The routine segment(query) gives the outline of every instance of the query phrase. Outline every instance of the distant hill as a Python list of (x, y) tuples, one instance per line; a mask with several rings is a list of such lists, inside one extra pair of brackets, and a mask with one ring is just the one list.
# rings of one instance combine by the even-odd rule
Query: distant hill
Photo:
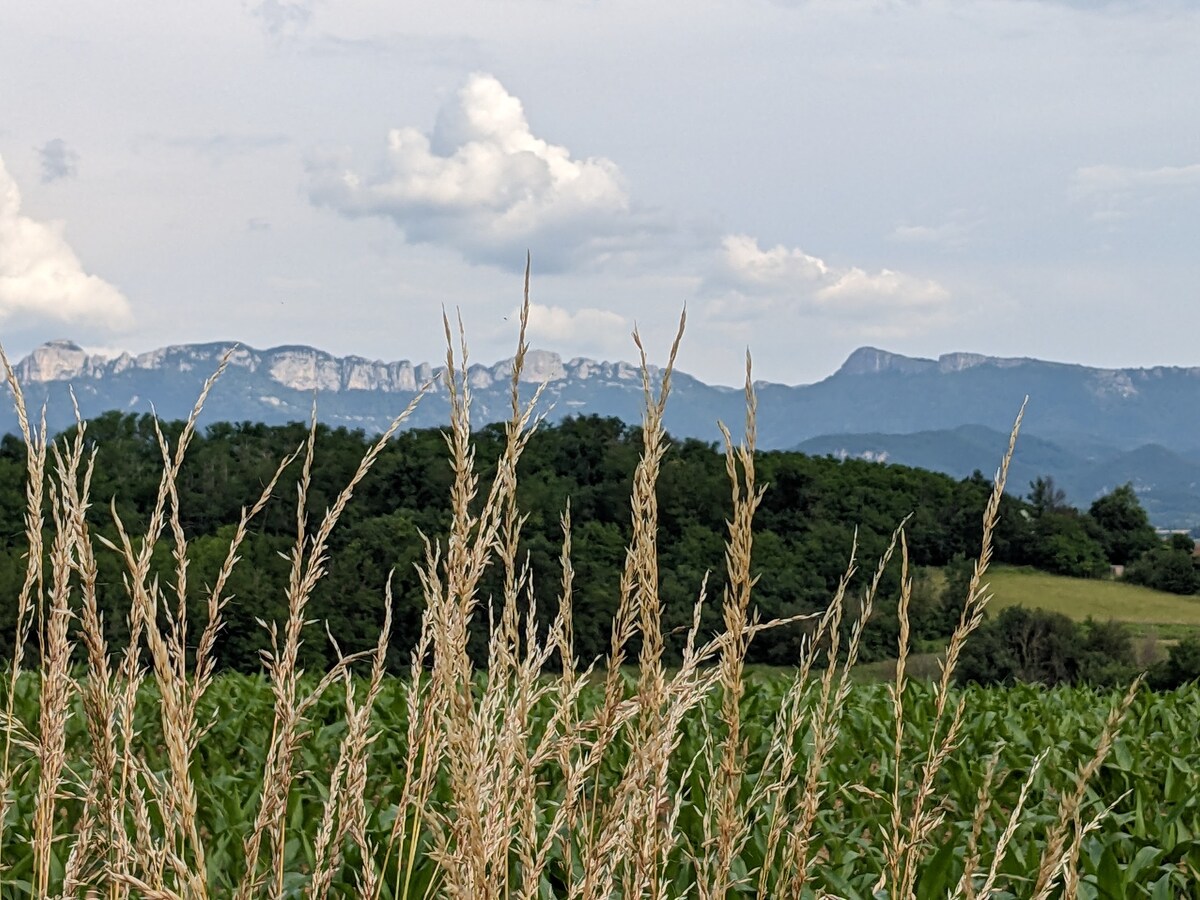
[[(1037, 477), (1050, 475), (1072, 504), (1084, 509), (1097, 497), (1124, 483), (1132, 483), (1151, 519), (1162, 527), (1191, 528), (1200, 526), (1200, 461), (1153, 444), (1126, 451), (1094, 442), (1075, 452), (1023, 431), (1009, 474), (1010, 491), (1026, 494), (1028, 485)], [(1007, 434), (981, 426), (967, 425), (953, 429), (901, 434), (854, 434), (824, 435), (798, 443), (793, 449), (812, 455), (828, 455), (919, 467), (966, 478), (977, 469), (990, 476), (998, 463), (999, 451), (1006, 445)]]
[[(1007, 445), (1009, 433), (979, 425), (963, 425), (952, 429), (922, 431), (908, 434), (886, 434), (880, 433), (823, 435), (803, 441), (791, 448), (812, 455), (830, 455), (842, 458), (857, 458), (919, 467), (947, 473), (963, 479), (978, 469), (989, 476), (994, 472)], [(1070, 493), (1083, 493), (1080, 485), (1068, 481), (1068, 474), (1083, 466), (1099, 463), (1099, 459), (1069, 452), (1058, 445), (1025, 431), (1020, 435), (1019, 450), (1010, 469), (1010, 483), (1019, 488), (1037, 477), (1051, 473), (1058, 484)], [(1109, 446), (1106, 454), (1115, 455), (1121, 452)]]
[(771, 441), (788, 447), (817, 435), (845, 433), (907, 433), (982, 425), (1007, 433), (1025, 395), (1030, 398), (1025, 424), (1028, 432), (1068, 448), (1100, 444), (1128, 450), (1151, 442), (1178, 449), (1200, 447), (1200, 422), (1185, 413), (1200, 401), (1200, 368), (1102, 369), (1028, 359), (1007, 359), (960, 353), (944, 355), (937, 360), (915, 359), (865, 347), (852, 354), (838, 372), (817, 384), (802, 387), (764, 386), (760, 394), (760, 408), (771, 414), (764, 426)]
[[(758, 384), (760, 445), (766, 449), (800, 448), (813, 453), (877, 454), (887, 459), (960, 475), (994, 469), (1021, 401), (1030, 398), (1012, 482), (1018, 493), (1036, 475), (1052, 475), (1077, 504), (1124, 481), (1132, 481), (1158, 525), (1200, 524), (1200, 419), (1190, 413), (1200, 407), (1200, 368), (1102, 369), (1036, 360), (951, 352), (935, 360), (908, 357), (869, 347), (856, 350), (835, 374), (812, 385)], [(319, 418), (332, 425), (379, 431), (402, 409), (424, 382), (434, 386), (410, 422), (414, 427), (444, 424), (449, 404), (437, 365), (334, 356), (311, 347), (288, 346), (262, 350), (239, 346), (207, 405), (204, 422), (253, 420), (271, 424), (306, 419), (316, 395)], [(155, 411), (166, 419), (186, 416), (201, 386), (232, 342), (172, 346), (141, 355), (91, 356), (70, 341), (55, 341), (38, 348), (16, 366), (32, 407), (48, 402), (48, 422), (57, 431), (73, 421), (68, 388), (72, 388), (86, 417), (108, 410)], [(526, 394), (543, 381), (552, 419), (586, 412), (641, 421), (641, 374), (630, 363), (561, 358), (557, 353), (532, 350), (523, 379)], [(717, 419), (736, 427), (743, 417), (742, 392), (677, 373), (666, 425), (673, 434), (718, 441)], [(507, 416), (510, 360), (469, 369), (478, 424)], [(9, 406), (0, 409), (0, 430), (13, 432), (17, 424)]]

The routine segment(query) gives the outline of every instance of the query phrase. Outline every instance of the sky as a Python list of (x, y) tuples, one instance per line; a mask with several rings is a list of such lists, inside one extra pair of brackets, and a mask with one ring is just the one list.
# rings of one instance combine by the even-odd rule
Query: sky
[(1195, 0), (596, 0), (205, 0), (123, 0), (115, 5), (67, 0), (55, 4), (0, 3), (0, 341), (14, 360), (48, 339), (69, 338), (96, 352), (144, 351), (170, 344), (232, 339), (256, 348), (305, 343), (339, 355), (435, 362), (445, 357), (442, 312), (462, 316), (473, 360), (488, 363), (513, 355), (526, 254), (532, 257), (530, 342), (569, 358), (636, 359), (631, 331), (639, 329), (652, 362), (663, 362), (683, 309), (688, 315), (679, 368), (713, 383), (740, 384), (748, 348), (757, 378), (796, 385), (826, 378), (860, 345), (921, 357), (963, 351), (1114, 367), (1200, 364), (1200, 3)]

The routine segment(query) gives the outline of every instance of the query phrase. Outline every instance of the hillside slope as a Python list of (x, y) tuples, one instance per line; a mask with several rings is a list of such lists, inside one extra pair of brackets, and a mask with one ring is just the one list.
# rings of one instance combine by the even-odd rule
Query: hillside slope
[(989, 571), (988, 580), (995, 597), (989, 607), (993, 614), (1008, 606), (1020, 605), (1063, 613), (1077, 622), (1090, 617), (1099, 620), (1114, 620), (1127, 623), (1140, 633), (1154, 632), (1163, 637), (1176, 637), (1183, 633), (1200, 631), (1200, 597), (1189, 597), (1160, 592), (1143, 587), (1115, 581), (1067, 578), (1027, 569), (998, 566)]

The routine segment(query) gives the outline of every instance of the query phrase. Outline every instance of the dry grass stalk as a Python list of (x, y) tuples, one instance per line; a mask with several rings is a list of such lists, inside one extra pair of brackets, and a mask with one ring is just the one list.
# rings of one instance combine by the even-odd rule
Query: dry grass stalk
[(642, 453), (635, 471), (631, 500), (632, 534), (629, 553), (632, 570), (632, 599), (636, 609), (641, 642), (637, 696), (639, 716), (633, 739), (633, 753), (629, 765), (639, 781), (648, 788), (631, 812), (626, 845), (625, 892), (649, 890), (654, 897), (657, 864), (666, 840), (661, 813), (672, 800), (668, 794), (666, 745), (669, 741), (663, 707), (665, 696), (661, 597), (659, 593), (657, 540), (658, 516), (656, 486), (662, 460), (667, 448), (663, 417), (671, 385), (671, 377), (686, 322), (686, 312), (680, 316), (679, 326), (655, 397), (645, 348), (636, 329), (633, 338), (640, 354), (645, 404), (643, 412)]
[[(396, 880), (392, 887), (394, 897), (409, 897), (416, 869), (420, 830), (431, 814), (429, 799), (434, 787), (439, 767), (444, 734), (441, 728), (444, 712), (440, 704), (446, 700), (444, 693), (430, 691), (425, 682), (425, 663), (432, 647), (432, 631), (430, 611), (428, 607), (423, 615), (418, 643), (412, 653), (406, 701), (407, 711), (406, 755), (404, 762), (405, 779), (402, 786), (393, 825), (389, 833), (384, 863), (384, 868), (394, 858), (396, 862)], [(429, 556), (425, 570), (419, 570), (419, 574), (438, 571), (436, 555), (426, 542)], [(373, 892), (363, 896), (378, 900), (384, 884), (378, 881)], [(427, 582), (425, 589), (427, 597), (431, 588)]]
[[(1001, 866), (1006, 857), (1008, 848), (1017, 829), (1035, 779), (1048, 754), (1048, 750), (1042, 752), (1035, 758), (1019, 791), (1018, 798), (1011, 811), (1005, 827), (997, 841), (988, 873), (981, 887), (975, 892), (972, 883), (972, 874), (968, 868), (959, 883), (960, 890), (964, 890), (968, 896), (986, 900), (994, 893), (999, 876)], [(985, 810), (988, 804), (987, 797), (981, 797), (979, 806)]]
[[(661, 599), (659, 594), (657, 538), (658, 518), (656, 487), (661, 461), (667, 449), (663, 419), (674, 365), (687, 317), (683, 314), (656, 395), (644, 346), (636, 330), (633, 337), (641, 358), (644, 400), (641, 455), (635, 470), (631, 498), (631, 538), (627, 553), (606, 688), (606, 706), (610, 711), (619, 691), (619, 665), (623, 658), (623, 646), (636, 630), (641, 636), (637, 693), (638, 722), (631, 740), (632, 753), (626, 767), (625, 795), (630, 805), (625, 810), (625, 826), (618, 831), (601, 825), (601, 831), (620, 841), (616, 850), (621, 862), (623, 893), (655, 891), (657, 866), (666, 838), (662, 826), (662, 814), (671, 802), (667, 786), (665, 749), (669, 742), (664, 711), (665, 691)], [(594, 882), (596, 854), (592, 853), (585, 864), (586, 880), (594, 886), (609, 881), (607, 873)], [(629, 784), (641, 785), (641, 793), (630, 790)]]
[[(5, 351), (0, 345), (0, 361), (4, 368), (6, 382), (12, 395), (20, 430), (26, 449), (26, 507), (24, 517), (25, 532), (29, 543), (24, 579), (17, 597), (16, 629), (5, 707), (5, 735), (2, 764), (0, 768), (0, 867), (3, 863), (6, 842), (5, 829), (10, 798), (16, 776), (12, 761), (12, 747), (15, 734), (14, 703), (25, 651), (43, 595), (43, 540), (44, 516), (43, 511), (47, 445), (47, 435), (44, 407), (38, 428), (31, 427), (23, 391)], [(42, 630), (39, 626), (38, 641), (42, 640)]]
[[(573, 797), (583, 771), (595, 772), (600, 759), (631, 714), (637, 717), (622, 778), (610, 794), (602, 796), (596, 779), (586, 801), (583, 829), (585, 839), (579, 849), (581, 875), (569, 884), (569, 897), (604, 898), (619, 889), (623, 895), (661, 896), (667, 889), (667, 864), (679, 838), (673, 827), (683, 799), (682, 793), (666, 789), (666, 766), (678, 742), (681, 717), (696, 705), (721, 676), (721, 667), (701, 672), (701, 663), (725, 651), (731, 638), (727, 633), (698, 648), (695, 642), (705, 590), (695, 606), (681, 669), (669, 682), (661, 668), (661, 611), (658, 606), (655, 534), (657, 516), (654, 488), (663, 449), (661, 425), (665, 394), (653, 395), (648, 366), (643, 365), (646, 408), (642, 456), (635, 476), (631, 500), (633, 533), (621, 582), (618, 609), (614, 618), (602, 705), (582, 729), (591, 736), (581, 762), (569, 771), (567, 797)], [(643, 643), (634, 706), (624, 700), (620, 670), (628, 642), (641, 630)], [(743, 637), (747, 642), (756, 631), (783, 623), (747, 624)], [(667, 389), (674, 360), (674, 348), (662, 382)]]
[[(985, 821), (988, 817), (993, 801), (992, 793), (1002, 747), (997, 746), (987, 761), (982, 782), (977, 793), (976, 804), (964, 853), (963, 872), (957, 887), (957, 895), (969, 900), (976, 900), (975, 878), (980, 862), (981, 855), (979, 843)], [(899, 779), (894, 782), (892, 806), (893, 814), (892, 825), (893, 833), (899, 830), (899, 824), (895, 820), (894, 815), (899, 806)], [(902, 737), (902, 728), (897, 727), (897, 734)], [(901, 720), (897, 714), (897, 724)]]
[(812, 746), (800, 792), (798, 821), (793, 822), (784, 849), (784, 871), (790, 873), (786, 883), (775, 888), (780, 896), (800, 898), (806, 886), (815, 861), (811, 853), (812, 833), (827, 786), (823, 773), (827, 757), (839, 737), (842, 713), (851, 688), (851, 671), (856, 663), (863, 633), (874, 608), (882, 578), (899, 543), (907, 518), (895, 531), (860, 602), (859, 611), (852, 626), (845, 657), (839, 666), (839, 636), (836, 622), (841, 613), (835, 614), (835, 623), (830, 632), (830, 646), (827, 652), (827, 662), (820, 684), (816, 706), (811, 715), (810, 724), (813, 734)]
[[(146, 786), (162, 813), (167, 834), (162, 851), (151, 858), (171, 860), (173, 872), (182, 883), (203, 883), (204, 849), (196, 824), (196, 791), (190, 771), (190, 749), (196, 726), (187, 716), (189, 690), (186, 667), (186, 607), (182, 601), (186, 583), (186, 548), (178, 518), (177, 478), (203, 406), (211, 390), (228, 365), (232, 350), (225, 352), (216, 371), (206, 381), (178, 439), (173, 455), (155, 419), (155, 430), (163, 460), (163, 469), (153, 509), (138, 550), (116, 511), (115, 498), (111, 507), (120, 546), (101, 537), (102, 543), (123, 556), (127, 568), (126, 587), (131, 599), (131, 634), (145, 639), (161, 696), (161, 720), (170, 767), (169, 784), (152, 777)], [(180, 599), (173, 616), (168, 614), (168, 632), (164, 634), (160, 619), (162, 593), (157, 581), (149, 580), (153, 550), (169, 522), (176, 543), (177, 579)], [(131, 638), (123, 671), (130, 685), (136, 680), (135, 671), (138, 666), (136, 641)], [(123, 789), (127, 791), (136, 762), (127, 756), (122, 781)], [(136, 693), (133, 689), (124, 697), (130, 732)]]
[[(41, 683), (38, 746), (39, 775), (33, 825), (34, 889), (37, 896), (50, 896), (50, 870), (55, 834), (56, 805), (59, 798), (66, 761), (65, 753), (66, 727), (75, 685), (69, 670), (73, 644), (68, 634), (72, 615), (70, 606), (72, 561), (74, 545), (67, 519), (66, 501), (59, 487), (52, 482), (50, 488), (52, 523), (54, 534), (49, 557), (51, 568), (49, 595), (45, 600), (45, 638), (40, 670)], [(60, 470), (59, 479), (67, 476)]]
[[(421, 695), (414, 680), (415, 712), (428, 720), (427, 712), (440, 713), (439, 732), (415, 733), (410, 719), (409, 768), (392, 844), (407, 843), (411, 857), (413, 837), (401, 833), (423, 821), (429, 828), (448, 896), (493, 896), (536, 890), (546, 842), (538, 832), (539, 811), (536, 806), (536, 765), (559, 754), (553, 745), (558, 726), (552, 721), (541, 746), (529, 747), (533, 709), (551, 689), (538, 678), (549, 659), (564, 643), (570, 612), (560, 608), (546, 641), (540, 641), (536, 628), (536, 610), (527, 565), (518, 558), (523, 517), (516, 506), (517, 467), (522, 453), (537, 425), (532, 413), (545, 387), (540, 385), (527, 405), (520, 398), (529, 309), (528, 264), (520, 334), (511, 374), (511, 414), (495, 477), (478, 513), (472, 510), (479, 488), (470, 429), (471, 396), (467, 374), (467, 350), (460, 323), (458, 359), (446, 319), (448, 354), (445, 375), (451, 402), (451, 429), (447, 439), (455, 478), (451, 489), (452, 523), (445, 550), (427, 543), (427, 557), (422, 576), (428, 611), (425, 624), (434, 663), (429, 688)], [(469, 624), (479, 606), (478, 581), (492, 560), (498, 560), (504, 572), (500, 623), (490, 629), (487, 679), (477, 697), (468, 645)], [(426, 794), (436, 770), (426, 764), (444, 750), (452, 801), (444, 812), (432, 813), (409, 803)], [(509, 856), (518, 860), (519, 882), (510, 883)], [(423, 652), (414, 656), (414, 679), (418, 678)], [(520, 622), (522, 597), (526, 604), (524, 630)]]
[[(927, 851), (929, 837), (943, 820), (944, 810), (941, 802), (935, 802), (935, 781), (944, 764), (958, 744), (965, 701), (963, 696), (949, 709), (953, 673), (967, 638), (981, 624), (990, 595), (983, 580), (992, 557), (992, 537), (999, 518), (999, 509), (1025, 408), (1023, 403), (1010, 434), (1009, 443), (994, 480), (993, 488), (983, 514), (981, 549), (973, 569), (960, 619), (949, 641), (939, 680), (935, 684), (935, 705), (934, 722), (920, 767), (916, 793), (911, 806), (900, 813), (893, 812), (891, 833), (887, 842), (888, 871), (882, 874), (876, 890), (887, 886), (889, 897), (910, 897), (914, 889), (920, 863)], [(899, 799), (899, 794), (893, 792), (893, 803)], [(901, 773), (897, 770), (892, 777), (900, 779)]]
[(560, 583), (558, 628), (550, 636), (556, 647), (561, 668), (560, 682), (553, 696), (554, 710), (547, 732), (553, 731), (555, 740), (544, 744), (547, 757), (552, 753), (563, 778), (563, 795), (545, 832), (522, 886), (522, 896), (533, 896), (539, 875), (546, 871), (550, 855), (556, 848), (561, 851), (564, 871), (572, 872), (575, 860), (574, 833), (579, 824), (581, 795), (587, 780), (586, 768), (580, 764), (583, 744), (580, 719), (579, 696), (592, 671), (591, 667), (581, 674), (576, 671), (578, 661), (575, 656), (573, 638), (573, 600), (574, 570), (571, 558), (572, 542), (570, 505), (569, 500), (560, 520), (563, 536), (560, 554), (561, 579)]
[(747, 352), (745, 382), (746, 421), (743, 440), (736, 448), (728, 429), (719, 422), (725, 445), (726, 472), (731, 486), (732, 504), (725, 554), (728, 581), (723, 594), (722, 610), (727, 641), (723, 646), (719, 662), (722, 697), (721, 720), (724, 729), (719, 748), (719, 761), (712, 780), (712, 797), (706, 805), (704, 821), (705, 859), (699, 883), (700, 895), (723, 898), (734, 885), (733, 867), (750, 834), (751, 817), (742, 804), (746, 749), (741, 733), (741, 701), (744, 690), (744, 662), (749, 646), (750, 604), (756, 576), (752, 575), (753, 519), (766, 489), (756, 484), (755, 467), (757, 400), (753, 385), (751, 356)]
[[(378, 735), (371, 732), (371, 714), (381, 689), (392, 621), (392, 593), (390, 578), (385, 590), (385, 616), (374, 653), (366, 694), (361, 705), (356, 700), (355, 686), (348, 667), (343, 667), (342, 674), (345, 693), (347, 732), (340, 744), (338, 757), (331, 776), (329, 797), (315, 847), (316, 858), (307, 893), (310, 898), (326, 897), (332, 881), (342, 864), (344, 843), (348, 835), (360, 850), (363, 868), (359, 876), (359, 896), (371, 896), (378, 877), (373, 862), (373, 848), (366, 834), (366, 802), (369, 750)], [(339, 650), (339, 659), (347, 659)]]
[[(898, 631), (897, 660), (894, 681), (888, 686), (893, 709), (893, 740), (891, 805), (890, 822), (892, 835), (897, 836), (903, 833), (901, 793), (904, 746), (904, 697), (907, 684), (906, 667), (910, 644), (910, 608), (912, 592), (912, 581), (909, 571), (909, 557), (906, 537), (902, 535), (901, 545), (902, 557), (901, 592), (897, 610), (899, 627)], [(982, 812), (994, 770), (994, 757), (987, 770), (982, 794), (977, 808)], [(973, 846), (968, 845), (965, 864), (969, 869)], [(973, 826), (972, 840), (977, 837), (977, 832)]]
[[(505, 896), (535, 897), (540, 889), (541, 868), (536, 859), (540, 848), (536, 757), (558, 755), (553, 751), (530, 746), (529, 735), (534, 732), (533, 710), (552, 687), (539, 684), (540, 675), (549, 658), (562, 647), (561, 632), (570, 613), (561, 607), (544, 644), (537, 633), (537, 604), (528, 562), (519, 559), (521, 532), (526, 518), (517, 505), (517, 461), (542, 419), (532, 419), (547, 382), (540, 382), (528, 404), (521, 403), (520, 386), (524, 360), (529, 348), (526, 337), (528, 325), (530, 264), (527, 258), (517, 349), (511, 371), (510, 392), (511, 416), (505, 427), (506, 446), (496, 478), (503, 479), (503, 518), (496, 553), (503, 569), (503, 602), (501, 627), (493, 636), (494, 652), (489, 653), (488, 684), (484, 694), (495, 690), (498, 739), (497, 793), (509, 819), (500, 831), (503, 836), (493, 852), (516, 857), (520, 876), (518, 884), (509, 883), (509, 869), (505, 867), (503, 886)], [(543, 739), (543, 745), (552, 744), (559, 738), (552, 722)], [(522, 634), (519, 603), (525, 596), (525, 628)]]
[[(445, 380), (451, 403), (451, 432), (446, 438), (451, 451), (454, 479), (451, 491), (452, 521), (442, 571), (428, 573), (426, 587), (437, 587), (437, 595), (427, 594), (433, 632), (433, 690), (445, 696), (447, 746), (454, 815), (437, 822), (435, 836), (438, 863), (447, 876), (446, 889), (450, 896), (491, 896), (487, 891), (488, 872), (487, 841), (483, 828), (485, 812), (480, 780), (481, 759), (475, 755), (485, 751), (476, 739), (473, 669), (468, 652), (469, 623), (476, 606), (478, 581), (490, 561), (500, 523), (499, 505), (488, 502), (478, 519), (471, 509), (480, 482), (474, 468), (474, 450), (470, 440), (470, 392), (466, 374), (468, 356), (464, 338), (461, 342), (462, 372), (458, 372), (448, 318), (444, 318), (448, 350)], [(493, 493), (498, 494), (507, 481), (497, 477)]]
[(797, 741), (812, 718), (810, 676), (820, 651), (824, 648), (827, 655), (827, 665), (818, 688), (822, 696), (827, 695), (832, 680), (846, 595), (857, 572), (857, 534), (856, 532), (848, 563), (832, 599), (820, 616), (812, 633), (805, 638), (798, 670), (782, 702), (762, 771), (775, 773), (772, 778), (760, 778), (746, 805), (752, 809), (767, 804), (770, 810), (765, 843), (764, 862), (758, 874), (758, 893), (764, 896), (773, 891), (791, 890), (791, 886), (780, 873), (788, 871), (786, 865), (778, 860), (786, 831), (791, 825), (791, 803), (800, 783), (799, 756), (796, 749)]
[(1114, 801), (1101, 809), (1086, 822), (1082, 821), (1080, 811), (1076, 809), (1073, 819), (1074, 835), (1067, 855), (1067, 862), (1063, 870), (1063, 900), (1075, 900), (1078, 894), (1081, 879), (1078, 870), (1078, 863), (1083, 840), (1098, 829), (1101, 823), (1112, 814), (1114, 810), (1130, 796), (1132, 789), (1123, 793)]
[(73, 547), (71, 566), (76, 578), (80, 594), (79, 632), (86, 650), (87, 670), (81, 693), (89, 739), (91, 775), (85, 790), (85, 812), (76, 827), (64, 882), (64, 893), (69, 893), (74, 884), (83, 882), (86, 873), (96, 866), (102, 871), (114, 863), (122, 830), (122, 808), (115, 793), (118, 760), (116, 734), (118, 712), (116, 683), (97, 599), (97, 564), (87, 518), (95, 452), (87, 453), (85, 446), (86, 427), (76, 407), (76, 432), (73, 443), (61, 450), (55, 445), (54, 455)]
[(253, 830), (246, 840), (246, 869), (235, 896), (242, 899), (258, 894), (267, 879), (267, 873), (258, 871), (263, 835), (269, 836), (272, 854), (270, 874), (276, 896), (283, 891), (286, 832), (285, 815), (291, 788), (300, 774), (293, 760), (304, 734), (304, 722), (309, 711), (360, 655), (340, 658), (307, 694), (301, 692), (298, 655), (304, 629), (311, 623), (306, 616), (307, 604), (328, 563), (327, 550), (329, 537), (354, 493), (396, 431), (413, 412), (425, 393), (421, 390), (367, 451), (350, 479), (326, 511), (315, 533), (309, 537), (307, 526), (307, 504), (315, 445), (316, 427), (315, 411), (307, 440), (297, 492), (296, 539), (291, 552), (291, 568), (287, 593), (288, 613), (281, 644), (275, 622), (268, 627), (271, 649), (262, 654), (276, 704), (273, 734), (265, 769), (260, 805)]

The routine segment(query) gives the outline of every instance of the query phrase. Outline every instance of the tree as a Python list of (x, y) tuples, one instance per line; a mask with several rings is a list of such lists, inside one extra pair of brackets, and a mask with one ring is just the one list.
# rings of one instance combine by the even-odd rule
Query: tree
[(1033, 506), (1037, 516), (1049, 512), (1055, 512), (1069, 508), (1065, 491), (1058, 487), (1051, 476), (1039, 476), (1036, 480), (1030, 483), (1029, 503)]
[(1072, 511), (1047, 513), (1037, 518), (1034, 529), (1034, 540), (1030, 549), (1033, 564), (1043, 570), (1057, 574), (1075, 577), (1099, 577), (1109, 570), (1103, 548), (1089, 533), (1080, 516)]
[(1108, 561), (1114, 565), (1126, 565), (1146, 551), (1154, 548), (1160, 543), (1155, 531), (1131, 484), (1127, 483), (1094, 501), (1088, 511), (1088, 516), (1093, 524), (1095, 536), (1104, 549)]
[(1173, 550), (1181, 551), (1190, 555), (1194, 554), (1196, 545), (1195, 541), (1189, 534), (1183, 533), (1172, 533), (1168, 540), (1168, 546)]

